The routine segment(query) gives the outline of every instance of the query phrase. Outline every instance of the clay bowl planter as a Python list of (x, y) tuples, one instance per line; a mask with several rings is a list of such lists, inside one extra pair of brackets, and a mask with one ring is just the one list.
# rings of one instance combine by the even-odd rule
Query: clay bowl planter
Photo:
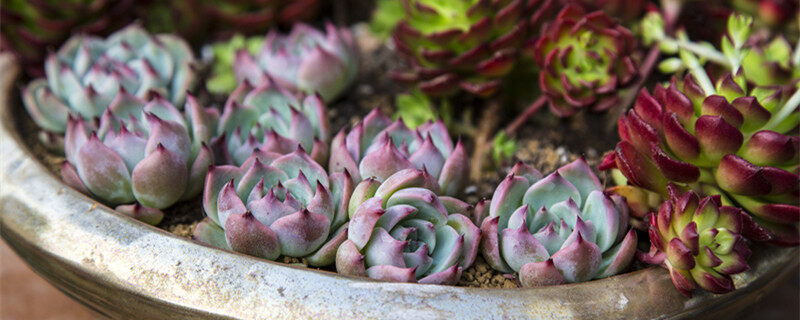
[(797, 263), (798, 249), (755, 247), (751, 262), (752, 270), (735, 276), (737, 291), (726, 295), (697, 294), (689, 300), (678, 293), (665, 270), (654, 267), (587, 283), (528, 289), (490, 289), (380, 282), (282, 264), (204, 246), (118, 214), (65, 185), (36, 159), (21, 137), (18, 124), (25, 114), (17, 99), (18, 91), (14, 84), (19, 68), (7, 57), (0, 57), (0, 122), (0, 230), (5, 241), (41, 276), (76, 300), (102, 315), (114, 318), (158, 319), (267, 318), (313, 318), (317, 319), (378, 318), (450, 319), (531, 318), (625, 319), (644, 318), (718, 318), (736, 313), (755, 303), (784, 278)]

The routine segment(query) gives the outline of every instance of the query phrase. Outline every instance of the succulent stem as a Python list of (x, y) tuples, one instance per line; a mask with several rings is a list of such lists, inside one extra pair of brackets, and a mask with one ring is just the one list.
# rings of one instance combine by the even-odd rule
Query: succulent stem
[(479, 177), (484, 165), (489, 157), (487, 156), (492, 146), (492, 137), (494, 137), (499, 120), (499, 115), (502, 109), (502, 104), (496, 100), (489, 100), (483, 113), (482, 113), (480, 122), (478, 126), (478, 130), (475, 136), (475, 145), (471, 161), (470, 173), (475, 177)]
[(792, 65), (796, 66), (800, 65), (800, 39), (798, 39), (798, 42), (794, 50), (794, 54), (792, 58)]
[(687, 66), (690, 72), (696, 79), (703, 90), (707, 95), (716, 94), (716, 90), (713, 83), (700, 62), (698, 61), (697, 57), (693, 54), (687, 51), (682, 51), (681, 58)]
[(504, 131), (506, 135), (510, 136), (514, 135), (517, 130), (533, 115), (545, 105), (547, 101), (546, 96), (542, 95), (530, 105), (526, 109), (523, 113), (508, 126)]
[(634, 102), (637, 97), (640, 90), (651, 74), (659, 59), (661, 52), (658, 43), (654, 43), (649, 50), (640, 70), (639, 78), (634, 85), (627, 89), (621, 104), (612, 112), (615, 112), (615, 116), (611, 117), (614, 121), (609, 121), (608, 126), (612, 131), (616, 127), (617, 123), (616, 119), (628, 110), (628, 109)]
[(667, 36), (666, 36), (660, 41), (670, 46), (676, 46), (680, 48), (691, 52), (728, 68), (732, 67), (731, 63), (727, 57), (722, 53), (710, 47), (704, 46), (694, 42), (684, 40), (680, 40)]

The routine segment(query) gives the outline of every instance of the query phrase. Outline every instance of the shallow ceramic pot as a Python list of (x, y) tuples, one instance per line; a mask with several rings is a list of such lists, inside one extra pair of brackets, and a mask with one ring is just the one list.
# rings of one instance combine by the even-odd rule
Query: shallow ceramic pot
[(100, 314), (112, 318), (160, 319), (271, 318), (358, 319), (380, 318), (437, 319), (543, 318), (612, 319), (678, 319), (719, 318), (732, 315), (757, 302), (771, 288), (780, 283), (797, 263), (798, 249), (755, 248), (750, 271), (735, 276), (737, 291), (726, 295), (699, 294), (688, 300), (674, 288), (666, 271), (656, 267), (586, 283), (527, 289), (490, 289), (380, 282), (291, 266), (204, 246), (118, 214), (103, 205), (68, 187), (36, 160), (21, 138), (17, 123), (26, 116), (18, 103), (18, 93), (14, 83), (18, 68), (6, 55), (0, 62), (0, 125), (0, 230), (5, 241), (40, 275), (68, 295)]

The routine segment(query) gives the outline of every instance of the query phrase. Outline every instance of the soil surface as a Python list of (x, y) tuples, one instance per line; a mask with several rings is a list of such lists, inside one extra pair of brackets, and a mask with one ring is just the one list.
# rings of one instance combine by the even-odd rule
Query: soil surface
[[(517, 133), (518, 150), (513, 159), (501, 164), (490, 163), (480, 176), (472, 176), (472, 183), (468, 186), (464, 200), (473, 204), (483, 198), (491, 198), (495, 187), (505, 175), (506, 171), (517, 161), (523, 161), (534, 166), (544, 174), (548, 174), (558, 167), (582, 156), (594, 167), (599, 163), (602, 155), (613, 147), (616, 140), (615, 117), (611, 114), (580, 114), (569, 119), (560, 119), (552, 115), (546, 108), (542, 108)], [(343, 98), (327, 106), (333, 135), (341, 129), (348, 129), (374, 108), (379, 108), (388, 115), (393, 114), (394, 96), (404, 90), (389, 78), (390, 71), (401, 67), (389, 45), (367, 35), (365, 29), (356, 28), (356, 37), (362, 50), (360, 76)], [(157, 227), (190, 239), (196, 224), (204, 218), (200, 197), (194, 200), (181, 203), (165, 210), (165, 218)], [(518, 287), (518, 282), (513, 277), (496, 272), (479, 257), (471, 268), (465, 270), (458, 285), (471, 287), (502, 288)], [(65, 160), (62, 156), (47, 150), (38, 138), (38, 128), (20, 107), (17, 123), (25, 141), (35, 156), (56, 175), (60, 177), (60, 165)], [(479, 124), (467, 122), (477, 120), (463, 115), (478, 114), (487, 103), (473, 98), (453, 102), (460, 106), (458, 114), (454, 115), (462, 129), (459, 134), (470, 152), (475, 143), (472, 137)], [(206, 106), (220, 106), (224, 104), (224, 97), (217, 97), (201, 92), (198, 96)], [(282, 258), (280, 262), (291, 264), (306, 264), (302, 259)], [(500, 115), (498, 130), (514, 119)], [(605, 173), (600, 173), (601, 179), (605, 180)], [(505, 112), (513, 115), (517, 111)]]

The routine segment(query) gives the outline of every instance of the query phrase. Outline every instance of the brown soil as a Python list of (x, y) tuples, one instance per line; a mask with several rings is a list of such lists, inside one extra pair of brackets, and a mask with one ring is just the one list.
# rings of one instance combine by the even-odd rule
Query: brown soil
[[(473, 183), (467, 188), (464, 200), (474, 204), (482, 198), (490, 198), (498, 182), (505, 176), (505, 172), (517, 161), (523, 161), (536, 167), (544, 174), (548, 174), (558, 167), (583, 155), (592, 167), (599, 163), (603, 153), (612, 148), (616, 137), (610, 115), (582, 114), (567, 120), (554, 117), (544, 107), (520, 129), (517, 135), (519, 149), (514, 159), (503, 164), (496, 164), (477, 177), (473, 177)], [(387, 114), (392, 114), (393, 97), (402, 90), (388, 76), (388, 71), (399, 67), (390, 49), (384, 44), (368, 37), (358, 36), (360, 46), (365, 49), (362, 53), (362, 70), (359, 78), (345, 97), (328, 106), (333, 134), (356, 123), (373, 108), (380, 108)], [(165, 219), (158, 227), (180, 236), (190, 238), (197, 223), (204, 218), (200, 198), (178, 204), (165, 211)], [(517, 287), (517, 282), (513, 277), (496, 272), (479, 257), (473, 265), (463, 272), (459, 286), (491, 288), (508, 288)], [(37, 138), (37, 128), (20, 106), (17, 123), (25, 141), (37, 159), (56, 175), (60, 176), (60, 166), (64, 158), (48, 151)], [(483, 106), (480, 101), (468, 99), (453, 104), (474, 110)], [(223, 105), (219, 98), (202, 93), (200, 97), (206, 105)], [(307, 265), (304, 260), (284, 257), (279, 261), (289, 264)], [(468, 148), (474, 148), (473, 142), (466, 133), (463, 138)], [(501, 129), (510, 119), (507, 115), (500, 124)], [(465, 113), (459, 108), (457, 119)]]

